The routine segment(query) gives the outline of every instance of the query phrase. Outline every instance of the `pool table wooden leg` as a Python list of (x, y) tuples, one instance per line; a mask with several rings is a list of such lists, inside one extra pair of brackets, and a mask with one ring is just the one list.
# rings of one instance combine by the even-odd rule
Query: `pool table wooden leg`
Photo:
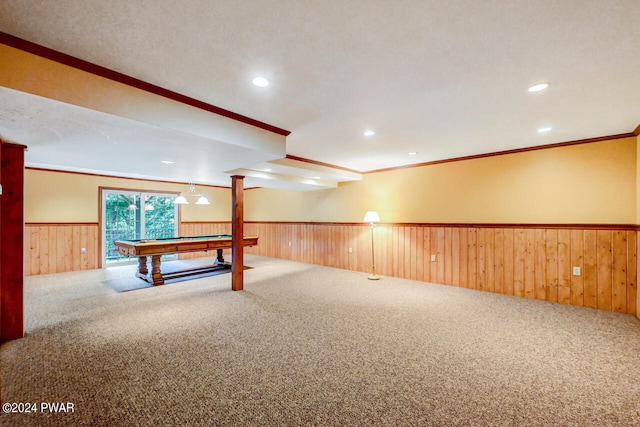
[(214, 263), (214, 265), (224, 265), (225, 261), (223, 255), (223, 249), (217, 249), (217, 257)]
[(147, 257), (145, 256), (139, 256), (138, 259), (138, 273), (141, 275), (145, 276), (148, 274), (147, 261)]
[(153, 282), (152, 282), (154, 286), (159, 285), (164, 285), (164, 279), (161, 272), (161, 255), (152, 255), (152, 268), (151, 275)]

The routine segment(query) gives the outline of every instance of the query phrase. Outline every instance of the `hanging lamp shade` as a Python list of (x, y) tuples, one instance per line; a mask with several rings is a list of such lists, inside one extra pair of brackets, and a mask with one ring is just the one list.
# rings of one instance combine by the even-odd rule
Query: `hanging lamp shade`
[(200, 205), (209, 205), (210, 203), (206, 197), (199, 193), (195, 191), (195, 186), (193, 183), (189, 183), (189, 187), (187, 192), (181, 193), (174, 201), (175, 204), (189, 204), (188, 197), (197, 198), (195, 204)]

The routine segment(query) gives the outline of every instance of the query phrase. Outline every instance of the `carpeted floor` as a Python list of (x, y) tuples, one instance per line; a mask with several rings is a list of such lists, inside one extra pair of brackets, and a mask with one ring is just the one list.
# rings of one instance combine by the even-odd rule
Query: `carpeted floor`
[[(254, 256), (246, 256), (245, 291), (231, 292), (229, 274), (122, 292), (115, 291), (113, 281), (130, 281), (136, 266), (26, 278), (25, 290), (26, 338), (1, 345), (2, 403), (35, 402), (38, 413), (0, 413), (1, 426), (344, 426), (640, 426), (640, 321), (631, 316), (386, 277), (379, 281), (367, 281), (366, 274)], [(71, 402), (73, 412), (42, 412), (42, 402)]]

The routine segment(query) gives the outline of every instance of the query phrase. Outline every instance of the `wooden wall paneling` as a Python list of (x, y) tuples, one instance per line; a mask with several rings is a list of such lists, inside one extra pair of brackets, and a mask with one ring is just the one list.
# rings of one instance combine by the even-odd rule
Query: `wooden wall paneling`
[[(298, 224), (296, 228), (297, 232), (298, 250), (293, 257), (295, 261), (304, 262), (306, 256), (309, 250), (308, 246), (307, 225), (305, 224)], [(349, 244), (353, 246), (353, 242)]]
[(640, 286), (638, 286), (638, 282), (640, 282), (640, 259), (637, 258), (640, 256), (640, 229), (636, 233), (636, 245), (635, 243), (636, 252), (635, 250), (636, 256), (636, 287), (636, 318), (640, 319)]
[(427, 282), (431, 282), (431, 273), (430, 275), (431, 265), (430, 257), (431, 251), (430, 247), (431, 237), (431, 228), (427, 226), (422, 228), (422, 244), (423, 250), (422, 249), (423, 268), (423, 281)]
[(499, 293), (504, 293), (504, 231), (501, 227), (494, 230), (494, 258), (493, 260), (494, 292)]
[[(279, 238), (277, 234), (277, 224), (273, 223), (269, 223), (267, 227), (265, 231), (266, 231), (266, 236), (268, 240), (269, 244), (268, 249), (269, 247), (269, 252), (273, 254), (277, 258), (281, 257), (282, 253)], [(318, 236), (314, 236), (314, 242), (319, 242)], [(317, 264), (319, 260), (317, 258), (312, 261)]]
[(444, 246), (445, 232), (444, 227), (436, 227), (437, 243), (437, 256), (436, 260), (437, 274), (437, 279), (436, 283), (440, 284), (444, 284), (445, 276), (445, 265)]
[(477, 277), (477, 262), (476, 264), (477, 256), (477, 228), (472, 227), (467, 229), (468, 233), (467, 238), (468, 243), (467, 272), (467, 287), (471, 289), (476, 289)]
[[(347, 261), (346, 253), (348, 253), (347, 249), (347, 245), (345, 237), (345, 227), (334, 226), (334, 232), (335, 264), (337, 268), (346, 269)], [(290, 252), (290, 248), (288, 248), (288, 253)]]
[(514, 232), (514, 276), (513, 274), (514, 291), (513, 295), (521, 297), (525, 296), (524, 282), (525, 278), (525, 262), (526, 240), (525, 229), (515, 229)]
[[(299, 228), (300, 234), (298, 239), (300, 242), (300, 252), (298, 252), (296, 261), (305, 262), (309, 262), (308, 257), (311, 250), (309, 246), (309, 226), (306, 224), (300, 224)], [(355, 247), (355, 242), (352, 242), (351, 245)]]
[(611, 240), (612, 234), (610, 230), (597, 230), (596, 234), (597, 238), (597, 270), (598, 308), (609, 311), (612, 311), (612, 273), (611, 269), (612, 265), (612, 245)]
[(321, 244), (319, 249), (318, 257), (319, 255), (319, 260), (318, 264), (321, 265), (330, 266), (331, 262), (330, 258), (331, 250), (332, 250), (330, 238), (330, 227), (326, 226), (320, 226), (318, 228), (320, 239)]
[[(439, 283), (438, 278), (438, 227), (430, 227), (430, 243), (429, 241), (430, 249), (429, 259), (430, 267), (430, 279), (432, 283)], [(432, 260), (432, 256), (436, 256), (434, 260)]]
[[(317, 250), (315, 239), (316, 237), (316, 225), (311, 224), (307, 226), (307, 242), (308, 248), (307, 255), (305, 258), (305, 262), (310, 263), (314, 263), (317, 258), (316, 254)], [(358, 234), (356, 239), (360, 239), (360, 235)], [(359, 246), (356, 242), (356, 248)]]
[(100, 241), (99, 236), (101, 231), (98, 224), (94, 224), (89, 227), (90, 233), (90, 239), (87, 246), (87, 250), (89, 255), (90, 263), (89, 269), (94, 269), (99, 268), (99, 259), (101, 255), (99, 244)]
[(570, 304), (571, 300), (571, 276), (572, 272), (571, 259), (571, 230), (567, 229), (560, 229), (558, 232), (558, 303)]
[[(295, 262), (295, 257), (302, 249), (302, 240), (300, 236), (300, 224), (287, 224), (287, 244), (291, 243), (288, 254), (287, 259)], [(253, 234), (259, 237), (258, 243), (258, 247), (262, 246), (260, 234), (256, 232), (251, 234)]]
[(416, 264), (416, 280), (422, 281), (424, 277), (424, 226), (416, 227), (416, 233), (415, 240), (416, 246), (415, 250)]
[(387, 273), (393, 277), (399, 277), (399, 265), (398, 267), (400, 257), (399, 252), (399, 237), (398, 235), (399, 231), (397, 225), (390, 226), (390, 236), (388, 244), (390, 251), (390, 256), (391, 268)]
[[(343, 268), (343, 256), (341, 232), (342, 227), (341, 227), (332, 224), (331, 229), (332, 255), (332, 263), (333, 267), (338, 268)], [(288, 251), (288, 244), (286, 241), (284, 248)]]
[(49, 272), (48, 268), (49, 248), (49, 227), (44, 226), (39, 228), (39, 241), (40, 253), (39, 260), (40, 264), (38, 268), (41, 274), (48, 274)]
[[(299, 230), (300, 226), (299, 224), (287, 224), (286, 228), (287, 236), (287, 246), (291, 241), (291, 246), (289, 246), (289, 250), (287, 254), (287, 258), (286, 259), (290, 260), (294, 260), (296, 255), (300, 250), (300, 238), (298, 230)], [(258, 241), (258, 246), (260, 245), (260, 241)]]
[[(304, 228), (304, 224), (292, 224), (292, 238), (294, 242), (294, 247), (291, 254), (290, 260), (297, 261), (301, 261), (302, 254), (304, 253), (305, 249)], [(261, 246), (260, 239), (259, 241), (259, 246)], [(350, 232), (347, 230), (347, 234)]]
[(598, 308), (598, 284), (597, 247), (597, 230), (584, 230), (583, 251), (583, 263), (584, 267), (582, 272), (583, 274), (583, 294), (584, 306), (592, 308)]
[[(352, 271), (355, 270), (355, 265), (354, 261), (355, 255), (352, 238), (353, 230), (354, 226), (350, 226), (345, 228), (345, 243), (347, 254), (347, 258), (346, 262), (347, 264), (347, 268)], [(349, 248), (351, 248), (351, 252), (349, 252)]]
[(476, 289), (481, 290), (486, 290), (486, 262), (485, 239), (486, 229), (482, 228), (479, 228), (476, 233), (476, 264), (477, 268), (476, 285)]
[(362, 246), (360, 237), (364, 228), (356, 226), (352, 228), (353, 236), (354, 262), (354, 271), (370, 271), (370, 266), (365, 266), (370, 258), (370, 255), (367, 255), (365, 259), (362, 254)]
[(407, 237), (406, 233), (407, 227), (402, 226), (398, 228), (398, 272), (396, 277), (404, 278), (408, 278), (407, 263), (407, 257), (406, 253), (408, 248), (409, 242), (407, 242)]
[(335, 246), (332, 237), (333, 227), (331, 225), (327, 226), (321, 227), (321, 238), (324, 243), (324, 247), (322, 253), (321, 252), (322, 265), (330, 266), (331, 267), (335, 267), (335, 263), (334, 250)]
[(554, 302), (558, 302), (558, 230), (554, 229), (546, 229), (546, 270), (547, 292), (546, 291), (547, 301)]
[(456, 227), (451, 229), (451, 285), (458, 287), (460, 286), (460, 280), (461, 267), (460, 259), (461, 261), (460, 244), (460, 228)]
[(328, 240), (326, 240), (326, 251), (324, 255), (324, 265), (326, 265), (335, 268), (338, 266), (338, 246), (336, 240), (337, 236), (334, 225), (328, 225), (324, 227), (324, 238)]
[(576, 267), (580, 267), (580, 275), (573, 275), (573, 271), (571, 274), (571, 297), (570, 304), (577, 306), (584, 306), (584, 264), (583, 260), (584, 256), (584, 230), (572, 229), (571, 231), (570, 260), (571, 268)]
[(637, 231), (629, 230), (627, 236), (628, 251), (627, 252), (627, 312), (629, 314), (636, 315), (637, 307), (637, 277), (638, 270), (637, 247)]
[[(640, 237), (638, 231), (608, 227), (600, 228), (530, 227), (510, 228), (399, 224), (378, 225), (374, 230), (376, 269), (378, 274), (483, 290), (639, 315), (637, 286), (638, 270), (637, 250)], [(246, 224), (245, 234), (259, 235), (260, 243), (249, 253), (369, 273), (371, 269), (371, 228), (366, 224), (260, 223)], [(100, 252), (98, 244), (99, 228), (98, 224), (26, 224), (23, 241), (27, 250), (24, 273), (31, 275), (98, 268)], [(184, 223), (180, 225), (181, 235), (227, 234), (228, 222), (210, 223)], [(580, 267), (582, 275), (572, 276), (573, 266)], [(431, 263), (431, 255), (436, 255), (436, 261)], [(80, 248), (86, 248), (86, 254), (81, 254)], [(211, 256), (203, 252), (200, 256)]]
[(495, 292), (495, 229), (491, 228), (487, 228), (485, 232), (485, 269), (486, 273), (485, 282), (485, 289), (490, 292)]
[(443, 231), (444, 231), (444, 237), (443, 262), (444, 274), (443, 283), (447, 285), (452, 285), (452, 231), (451, 227), (445, 227)]
[[(80, 248), (83, 248), (83, 246), (86, 250), (86, 242), (88, 241), (88, 237), (89, 233), (87, 228), (81, 225), (80, 230)], [(89, 265), (88, 255), (86, 252), (82, 253), (81, 249), (80, 249), (79, 254), (80, 252), (80, 264), (81, 264), (80, 268), (83, 270), (87, 270)]]
[[(287, 259), (290, 251), (289, 241), (293, 245), (287, 233), (287, 224), (277, 223), (279, 224), (274, 224), (278, 234), (278, 238), (277, 241), (280, 247), (280, 259)], [(244, 234), (249, 235), (248, 231), (245, 223), (244, 230)], [(245, 247), (245, 253), (247, 252)]]
[(28, 262), (29, 265), (27, 269), (28, 273), (26, 274), (31, 274), (36, 275), (45, 273), (41, 271), (40, 266), (40, 235), (41, 227), (29, 227), (29, 232), (30, 240)]
[(624, 230), (614, 230), (612, 233), (612, 311), (620, 313), (627, 313), (627, 251), (628, 247), (627, 242), (627, 232)]
[(412, 227), (408, 226), (403, 227), (404, 241), (403, 239), (404, 244), (403, 257), (401, 261), (404, 265), (404, 274), (400, 277), (410, 279), (411, 275), (411, 260), (409, 259), (411, 256), (411, 228)]
[[(345, 230), (345, 234), (348, 257), (347, 263), (349, 267), (349, 270), (354, 271), (356, 270), (356, 263), (357, 249), (355, 243), (354, 237), (356, 231), (354, 226), (350, 226)], [(348, 252), (350, 247), (352, 252)]]
[(363, 227), (356, 227), (357, 239), (355, 244), (355, 248), (357, 251), (357, 261), (356, 270), (361, 272), (372, 273), (371, 246), (370, 227)]
[(506, 295), (514, 295), (514, 280), (515, 258), (514, 248), (515, 238), (515, 233), (513, 228), (507, 228), (503, 230), (504, 240), (504, 284), (503, 288)]
[(74, 271), (82, 270), (82, 261), (80, 256), (77, 255), (81, 253), (80, 252), (81, 230), (82, 226), (73, 224), (73, 242), (72, 246), (73, 262), (73, 267)]
[(416, 280), (418, 267), (417, 264), (417, 227), (413, 225), (409, 227), (406, 227), (405, 236), (405, 243), (408, 242), (409, 244), (409, 250), (404, 253), (412, 258), (407, 263), (405, 260), (405, 269), (407, 272), (407, 279)]
[(464, 227), (459, 229), (460, 243), (459, 248), (460, 260), (459, 264), (460, 274), (459, 286), (464, 287), (468, 287), (468, 228)]
[[(361, 239), (359, 245), (363, 254), (363, 265), (364, 269), (359, 270), (368, 273), (372, 273), (372, 261), (371, 231), (370, 226), (360, 226), (361, 232)], [(378, 274), (378, 270), (376, 265), (376, 274)]]
[[(302, 246), (301, 231), (301, 224), (291, 224), (289, 230), (290, 228), (290, 237), (289, 237), (292, 242), (292, 246), (289, 255), (288, 260), (298, 260), (298, 256), (297, 254), (301, 253), (303, 245)], [(348, 241), (348, 230), (346, 230), (346, 237)]]
[(524, 272), (523, 283), (524, 297), (529, 298), (535, 298), (535, 230), (527, 227), (524, 231), (525, 240), (524, 263)]
[(417, 243), (417, 226), (410, 226), (410, 243), (410, 274), (409, 278), (412, 280), (417, 280), (417, 254), (418, 250)]
[[(376, 275), (381, 276), (387, 275), (383, 272), (385, 271), (383, 266), (386, 260), (384, 258), (383, 251), (384, 253), (383, 239), (384, 227), (380, 225), (376, 225), (373, 229), (373, 238), (374, 248), (376, 267)], [(366, 239), (367, 237), (367, 248), (370, 258), (371, 256), (371, 226), (367, 226)]]
[[(62, 259), (60, 260), (61, 266), (60, 271), (66, 272), (68, 271), (72, 271), (72, 261), (73, 255), (70, 250), (72, 246), (72, 226), (66, 224), (59, 229), (58, 236), (58, 246), (57, 253), (62, 255)], [(101, 254), (97, 255), (101, 257)]]
[(47, 271), (50, 273), (55, 273), (63, 270), (58, 270), (58, 256), (59, 256), (57, 252), (58, 244), (57, 232), (59, 227), (48, 227), (48, 262)]
[(535, 252), (534, 271), (535, 280), (534, 289), (534, 299), (547, 300), (546, 271), (546, 229), (534, 229), (535, 236), (535, 241), (534, 254)]

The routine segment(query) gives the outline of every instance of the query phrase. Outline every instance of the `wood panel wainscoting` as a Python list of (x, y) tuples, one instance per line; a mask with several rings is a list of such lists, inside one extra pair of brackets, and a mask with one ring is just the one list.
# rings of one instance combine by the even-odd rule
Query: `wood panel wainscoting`
[[(376, 274), (487, 291), (636, 315), (640, 317), (640, 307), (638, 303), (637, 280), (639, 276), (638, 249), (640, 245), (640, 233), (636, 225), (426, 224), (382, 223), (374, 227)], [(259, 246), (244, 248), (247, 253), (369, 273), (371, 269), (371, 229), (366, 223), (245, 222), (245, 234), (260, 236)], [(26, 274), (31, 275), (99, 268), (99, 223), (50, 224), (28, 223), (25, 230)], [(180, 236), (226, 234), (231, 232), (231, 222), (182, 222), (179, 226)], [(180, 254), (180, 258), (194, 258), (211, 254), (199, 253)], [(574, 266), (580, 269), (580, 275), (574, 275)]]
[[(100, 268), (100, 230), (99, 223), (26, 223), (24, 235), (25, 253), (25, 276), (33, 275), (85, 270)], [(208, 222), (206, 223), (180, 223), (179, 228), (179, 235), (184, 236), (214, 234), (228, 234), (232, 231), (230, 222)], [(180, 254), (181, 259), (193, 258), (210, 255), (205, 252)]]
[[(638, 248), (640, 239), (637, 226), (593, 225), (398, 224), (379, 224), (374, 229), (376, 274), (468, 288), (637, 315)], [(249, 253), (363, 272), (371, 272), (371, 231), (368, 224), (350, 223), (303, 223), (247, 222), (245, 228), (248, 234), (260, 236), (260, 245), (246, 249)], [(575, 266), (581, 270), (579, 275), (572, 274)]]
[(26, 223), (24, 235), (25, 243), (25, 272), (26, 276), (33, 275), (55, 273), (93, 269), (99, 268), (100, 249), (99, 242), (99, 224), (95, 223)]

